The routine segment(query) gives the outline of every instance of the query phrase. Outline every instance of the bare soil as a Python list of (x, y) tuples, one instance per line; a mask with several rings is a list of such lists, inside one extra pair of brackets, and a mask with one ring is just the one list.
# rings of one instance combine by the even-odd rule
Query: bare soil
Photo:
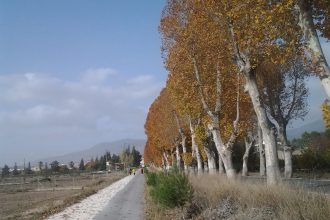
[(0, 180), (0, 219), (42, 219), (57, 212), (61, 211), (68, 206), (73, 204), (92, 194), (118, 180), (124, 177), (125, 173), (110, 173), (94, 174), (86, 173), (79, 175), (75, 174), (67, 175), (55, 175), (46, 177), (44, 176), (28, 176), (23, 179), (23, 177), (11, 177)]

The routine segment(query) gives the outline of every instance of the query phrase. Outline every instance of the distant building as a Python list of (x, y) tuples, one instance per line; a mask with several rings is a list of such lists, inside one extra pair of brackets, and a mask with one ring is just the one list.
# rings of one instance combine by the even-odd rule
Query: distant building
[(107, 166), (108, 170), (114, 170), (118, 171), (120, 170), (124, 170), (124, 163), (119, 163), (107, 162)]
[(30, 169), (34, 172), (39, 172), (40, 170), (40, 168), (38, 167), (33, 167)]

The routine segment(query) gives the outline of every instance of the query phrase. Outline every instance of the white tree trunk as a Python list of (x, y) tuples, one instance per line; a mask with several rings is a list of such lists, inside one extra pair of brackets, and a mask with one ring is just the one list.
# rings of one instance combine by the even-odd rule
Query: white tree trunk
[(216, 119), (213, 119), (213, 125), (209, 124), (209, 129), (212, 133), (213, 139), (220, 158), (221, 158), (225, 168), (226, 174), (228, 178), (234, 178), (236, 174), (236, 172), (233, 166), (232, 159), (232, 154), (231, 149), (227, 149), (227, 148), (222, 142), (218, 125), (218, 122), (216, 122)]
[(216, 165), (215, 158), (213, 154), (214, 153), (210, 151), (212, 150), (207, 149), (209, 148), (204, 147), (204, 150), (206, 154), (208, 162), (207, 161), (208, 165), (208, 170), (209, 174), (215, 174), (216, 172)]
[(291, 178), (292, 176), (292, 151), (291, 147), (284, 148), (284, 153), (285, 165), (285, 169), (284, 174), (285, 178)]
[(245, 72), (244, 76), (246, 80), (246, 88), (252, 101), (254, 109), (256, 113), (259, 125), (261, 127), (263, 138), (265, 145), (266, 170), (267, 172), (267, 183), (271, 185), (276, 184), (280, 181), (280, 174), (278, 161), (277, 148), (275, 133), (274, 129), (272, 128), (268, 118), (266, 114), (266, 111), (260, 101), (260, 97), (255, 78), (251, 72)]
[(167, 154), (164, 150), (163, 155), (165, 167), (165, 170), (169, 170), (170, 166), (167, 156)]
[(262, 131), (259, 125), (258, 127), (258, 146), (259, 150), (260, 164), (259, 173), (260, 171), (260, 176), (264, 177), (265, 175), (266, 177), (265, 160), (265, 153), (263, 144)]
[(181, 169), (181, 158), (178, 144), (176, 147), (176, 154), (175, 152), (176, 156), (176, 164), (179, 170)]
[(311, 10), (311, 6), (304, 0), (300, 0), (297, 5), (299, 16), (299, 24), (303, 32), (305, 40), (307, 41), (307, 45), (309, 50), (312, 54), (314, 62), (318, 65), (319, 69), (319, 76), (322, 85), (327, 96), (330, 98), (330, 69), (321, 46), (319, 40), (314, 24)]
[(194, 153), (196, 157), (197, 163), (197, 169), (198, 173), (202, 173), (203, 172), (202, 163), (201, 155), (200, 154), (197, 143), (196, 144), (196, 139), (195, 134), (193, 134), (191, 135), (192, 141), (192, 149), (193, 149), (195, 153)]
[(283, 147), (284, 157), (285, 166), (284, 175), (285, 178), (291, 178), (292, 176), (292, 148), (288, 142), (286, 134), (286, 128), (282, 125), (280, 125), (278, 131), (281, 142)]
[(191, 119), (189, 120), (190, 130), (191, 135), (192, 147), (193, 157), (196, 156), (197, 164), (197, 170), (198, 174), (201, 174), (203, 171), (202, 161), (198, 146), (196, 142), (196, 136), (194, 126), (191, 121)]
[(243, 163), (242, 172), (242, 176), (247, 176), (248, 174), (248, 163), (249, 153), (251, 148), (253, 144), (253, 141), (252, 141), (249, 143), (246, 139), (245, 141), (245, 152), (243, 156)]
[[(183, 153), (185, 156), (187, 152), (186, 147), (186, 136), (184, 135), (182, 135), (182, 139), (181, 143), (183, 151)], [(187, 172), (188, 170), (188, 166), (185, 160), (183, 160), (184, 166), (184, 171)]]

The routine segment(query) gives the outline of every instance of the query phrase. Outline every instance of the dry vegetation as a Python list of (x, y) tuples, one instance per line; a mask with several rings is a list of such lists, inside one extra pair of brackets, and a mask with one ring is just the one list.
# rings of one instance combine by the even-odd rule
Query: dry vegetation
[(284, 220), (291, 219), (307, 219), (328, 220), (330, 215), (330, 200), (329, 196), (313, 192), (309, 192), (299, 188), (291, 188), (285, 185), (275, 186), (269, 186), (259, 183), (247, 183), (239, 180), (231, 181), (222, 176), (212, 175), (204, 175), (200, 176), (191, 176), (190, 179), (194, 189), (194, 196), (191, 203), (187, 204), (184, 208), (168, 209), (163, 208), (152, 202), (146, 190), (146, 208), (145, 212), (147, 220), (156, 219), (242, 219), (280, 219)]
[[(123, 173), (110, 173), (109, 175), (105, 174), (85, 174), (72, 176), (68, 175), (54, 176), (50, 177), (50, 181), (41, 181), (41, 177), (34, 177), (26, 179), (27, 184), (9, 185), (4, 185), (5, 180), (0, 181), (3, 185), (0, 186), (0, 219), (42, 219), (50, 215), (63, 210), (64, 208), (77, 202), (118, 180), (126, 175)], [(16, 178), (18, 184), (22, 178)], [(14, 181), (15, 179), (7, 179), (7, 181)]]

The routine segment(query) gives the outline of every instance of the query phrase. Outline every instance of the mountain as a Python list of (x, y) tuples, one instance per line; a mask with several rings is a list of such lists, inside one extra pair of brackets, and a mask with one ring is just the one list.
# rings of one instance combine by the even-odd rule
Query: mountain
[(141, 154), (143, 154), (144, 148), (146, 141), (147, 140), (139, 139), (122, 139), (124, 140), (113, 141), (115, 142), (110, 142), (100, 143), (88, 149), (67, 154), (59, 156), (55, 156), (47, 158), (36, 161), (37, 164), (38, 162), (39, 161), (47, 162), (49, 163), (55, 160), (60, 161), (58, 162), (66, 164), (72, 161), (76, 163), (79, 163), (82, 158), (83, 158), (85, 162), (90, 160), (92, 157), (95, 159), (97, 155), (98, 157), (102, 156), (105, 152), (109, 151), (111, 154), (115, 154), (119, 155), (123, 149), (128, 147), (129, 145), (132, 149), (133, 145)]
[(311, 122), (307, 124), (301, 126), (297, 128), (292, 129), (288, 129), (287, 131), (288, 135), (288, 139), (291, 140), (295, 138), (299, 138), (304, 132), (308, 132), (315, 131), (321, 132), (325, 131), (325, 127), (323, 121), (321, 120), (317, 120), (312, 122)]

